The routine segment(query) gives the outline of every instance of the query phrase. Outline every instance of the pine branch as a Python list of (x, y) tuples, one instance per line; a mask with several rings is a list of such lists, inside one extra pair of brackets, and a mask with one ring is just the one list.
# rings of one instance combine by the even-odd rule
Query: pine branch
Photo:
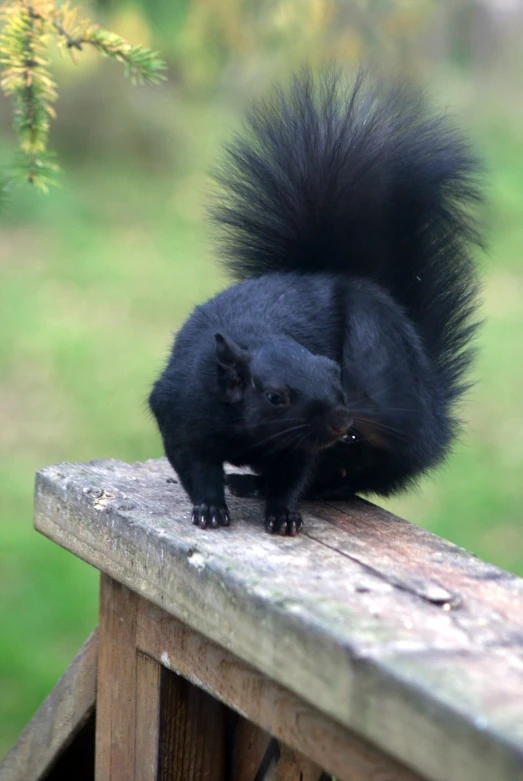
[(127, 74), (134, 83), (157, 83), (165, 78), (163, 72), (165, 65), (159, 56), (153, 51), (140, 45), (131, 46), (116, 34), (93, 26), (79, 42), (89, 44), (103, 54), (124, 64)]
[(124, 64), (126, 73), (134, 83), (156, 83), (164, 79), (165, 64), (156, 52), (139, 45), (133, 46), (116, 34), (100, 28), (88, 20), (80, 18), (78, 8), (71, 9), (68, 2), (58, 7), (56, 0), (9, 0), (0, 10), (0, 22), (4, 24), (0, 36), (0, 88), (14, 100), (14, 124), (19, 140), (20, 151), (16, 159), (15, 174), (45, 190), (53, 180), (59, 168), (54, 156), (47, 152), (50, 121), (55, 117), (54, 104), (57, 99), (56, 84), (50, 72), (48, 50), (51, 41), (68, 50), (76, 62), (75, 54), (83, 50), (84, 45), (90, 45), (102, 54)]
[(19, 158), (23, 165), (24, 171), (28, 181), (42, 186), (39, 176), (39, 171), (42, 167), (41, 157), (47, 146), (50, 121), (55, 115), (53, 104), (57, 98), (56, 85), (50, 73), (47, 51), (49, 40), (49, 32), (44, 20), (35, 12), (29, 3), (21, 2), (15, 7), (3, 7), (2, 14), (5, 19), (4, 27), (0, 36), (0, 67), (2, 71), (0, 86), (6, 95), (12, 97), (14, 105), (14, 124), (19, 140), (21, 153)]
[(48, 192), (50, 186), (56, 183), (56, 177), (60, 170), (60, 168), (55, 154), (44, 150), (37, 155), (30, 155), (20, 149), (16, 155), (10, 168), (12, 172), (11, 178), (15, 181), (20, 180), (33, 184), (44, 192)]
[(116, 34), (101, 28), (84, 19), (79, 18), (78, 9), (71, 9), (68, 3), (56, 9), (52, 16), (52, 23), (63, 44), (74, 56), (75, 50), (82, 51), (84, 44), (92, 46), (102, 54), (123, 63), (126, 69), (126, 75), (130, 76), (133, 82), (142, 82), (157, 83), (164, 79), (165, 64), (156, 52), (139, 45), (133, 46)]

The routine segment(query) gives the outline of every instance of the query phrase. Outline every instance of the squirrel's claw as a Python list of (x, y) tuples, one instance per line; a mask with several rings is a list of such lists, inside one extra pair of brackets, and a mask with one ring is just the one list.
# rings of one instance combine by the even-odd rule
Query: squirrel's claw
[(277, 512), (272, 512), (268, 510), (266, 514), (265, 525), (266, 532), (270, 534), (279, 534), (282, 536), (296, 536), (299, 531), (303, 528), (303, 521), (300, 512), (291, 512), (285, 509)]
[(209, 528), (217, 528), (220, 526), (229, 526), (230, 522), (230, 518), (229, 511), (226, 505), (209, 505), (205, 503), (193, 506), (191, 516), (191, 520), (193, 524), (198, 526), (203, 529)]

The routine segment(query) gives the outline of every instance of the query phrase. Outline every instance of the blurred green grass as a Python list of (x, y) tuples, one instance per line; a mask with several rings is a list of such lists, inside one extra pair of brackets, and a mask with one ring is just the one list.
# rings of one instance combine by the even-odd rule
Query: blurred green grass
[[(0, 231), (0, 486), (0, 691), (0, 756), (6, 750), (57, 679), (96, 622), (98, 573), (32, 531), (32, 486), (35, 471), (45, 464), (105, 457), (139, 460), (162, 455), (161, 443), (144, 405), (148, 390), (167, 353), (173, 332), (195, 304), (216, 292), (225, 282), (211, 256), (200, 205), (205, 187), (203, 172), (231, 119), (211, 108), (185, 107), (184, 121), (194, 134), (192, 145), (196, 158), (176, 175), (149, 174), (137, 165), (69, 167), (60, 187), (45, 198), (27, 188), (14, 191)], [(523, 527), (521, 523), (523, 442), (521, 338), (523, 333), (523, 159), (518, 127), (507, 122), (485, 120), (477, 124), (477, 142), (486, 159), (489, 172), (490, 254), (482, 258), (486, 324), (481, 333), (476, 385), (465, 404), (466, 431), (450, 461), (412, 495), (387, 503), (393, 510), (523, 576)]]

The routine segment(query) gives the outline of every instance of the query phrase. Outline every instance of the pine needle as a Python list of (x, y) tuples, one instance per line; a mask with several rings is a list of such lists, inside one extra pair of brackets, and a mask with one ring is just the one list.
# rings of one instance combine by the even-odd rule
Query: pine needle
[(54, 105), (58, 97), (56, 84), (50, 70), (49, 47), (53, 44), (68, 51), (75, 62), (85, 45), (91, 46), (103, 55), (122, 63), (126, 74), (133, 83), (157, 83), (165, 78), (165, 64), (158, 54), (144, 46), (132, 45), (116, 34), (100, 28), (89, 20), (81, 18), (77, 8), (71, 8), (68, 2), (58, 7), (56, 0), (10, 0), (0, 10), (0, 89), (13, 100), (15, 129), (19, 143), (19, 152), (13, 165), (14, 177), (23, 179), (45, 190), (55, 181), (59, 166), (55, 156), (48, 151), (50, 120), (56, 117)]

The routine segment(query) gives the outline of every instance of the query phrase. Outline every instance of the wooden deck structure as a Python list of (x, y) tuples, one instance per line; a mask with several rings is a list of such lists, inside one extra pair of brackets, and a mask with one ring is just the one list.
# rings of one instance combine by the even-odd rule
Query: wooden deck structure
[(165, 460), (130, 465), (113, 460), (43, 468), (36, 481), (35, 524), (39, 531), (101, 571), (100, 623), (0, 766), (0, 781), (319, 781), (454, 781), (523, 781), (523, 581), (464, 550), (360, 499), (348, 504), (320, 503), (305, 505), (305, 531), (295, 538), (270, 537), (263, 532), (260, 502), (230, 498), (231, 528), (203, 531), (189, 524), (187, 500)]

